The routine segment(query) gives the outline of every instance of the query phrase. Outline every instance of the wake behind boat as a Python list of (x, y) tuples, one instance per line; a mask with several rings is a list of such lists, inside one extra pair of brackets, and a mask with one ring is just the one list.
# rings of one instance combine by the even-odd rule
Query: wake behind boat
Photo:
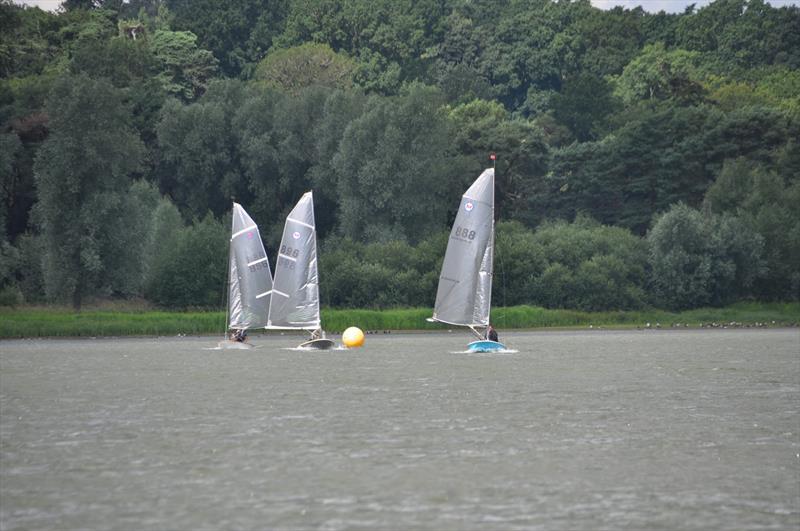
[[(463, 195), (451, 232), (441, 271), (433, 315), (428, 321), (468, 327), (478, 336), (479, 340), (468, 344), (468, 352), (489, 352), (507, 349), (502, 343), (489, 339), (493, 264), (494, 236), (494, 168), (488, 168), (480, 175)], [(479, 327), (483, 329), (483, 333), (478, 332)]]

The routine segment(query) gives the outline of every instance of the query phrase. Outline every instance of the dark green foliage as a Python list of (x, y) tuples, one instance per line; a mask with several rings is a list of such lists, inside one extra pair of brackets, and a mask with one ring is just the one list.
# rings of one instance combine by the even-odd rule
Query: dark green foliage
[[(70, 0), (57, 15), (0, 0), (0, 212), (4, 300), (42, 300), (45, 285), (50, 299), (141, 296), (174, 251), (167, 243), (186, 221), (212, 215), (225, 221), (235, 199), (259, 222), (270, 257), (278, 241), (286, 214), (303, 192), (314, 190), (317, 228), (331, 276), (322, 273), (322, 299), (333, 305), (431, 305), (443, 247), (434, 236), (446, 232), (463, 189), (489, 164), (488, 153), (496, 152), (496, 213), (498, 226), (494, 304), (540, 303), (555, 307), (634, 308), (650, 303), (684, 306), (719, 304), (742, 297), (782, 300), (800, 298), (800, 228), (797, 221), (800, 121), (800, 8), (774, 8), (763, 0), (721, 0), (674, 15), (619, 8), (599, 10), (588, 1), (400, 0), (129, 0)], [(683, 293), (671, 292), (647, 273), (673, 259), (665, 246), (660, 259), (642, 266), (642, 238), (657, 215), (680, 203), (691, 212), (704, 205), (701, 255), (713, 268), (696, 267)], [(583, 241), (615, 241), (624, 251), (611, 253)], [(580, 259), (568, 260), (557, 240), (581, 250)], [(603, 225), (568, 223), (586, 214)], [(666, 240), (673, 250), (686, 242)]]
[(196, 43), (197, 37), (190, 32), (177, 32), (157, 29), (150, 39), (150, 47), (160, 67), (160, 71), (157, 78), (168, 94), (178, 97), (185, 101), (193, 101), (203, 94), (206, 90), (215, 73), (217, 66), (217, 59), (208, 51), (198, 47)]
[(220, 64), (221, 71), (228, 77), (237, 77), (244, 71), (251, 71), (254, 64), (258, 62), (271, 47), (274, 39), (281, 31), (290, 0), (272, 0), (265, 2), (258, 0), (241, 0), (221, 2), (217, 0), (166, 0), (166, 4), (172, 12), (172, 27), (176, 30), (188, 31), (198, 36), (200, 47), (211, 51)]
[(239, 81), (216, 82), (207, 95), (195, 104), (183, 105), (176, 100), (167, 100), (161, 112), (161, 118), (156, 130), (162, 158), (162, 166), (159, 170), (161, 191), (169, 194), (189, 218), (201, 216), (207, 209), (215, 215), (220, 215), (230, 208), (230, 200), (241, 188), (240, 182), (241, 175), (236, 144), (237, 138), (232, 124), (236, 111), (245, 99), (244, 88)]
[(4, 230), (0, 237), (0, 242), (5, 241), (5, 236), (8, 232), (6, 228), (8, 220), (9, 214), (16, 200), (18, 194), (19, 180), (17, 168), (17, 161), (22, 149), (22, 145), (17, 135), (12, 134), (0, 134), (0, 192), (2, 192), (2, 196), (0, 196), (0, 227)]
[(44, 238), (30, 234), (23, 234), (17, 240), (12, 250), (6, 247), (5, 252), (7, 259), (4, 271), (7, 276), (6, 280), (10, 288), (16, 287), (20, 294), (23, 301), (29, 303), (40, 303), (45, 302), (45, 295), (43, 271), (44, 250)]
[(561, 92), (554, 96), (552, 104), (554, 117), (568, 127), (579, 142), (583, 142), (600, 137), (606, 125), (606, 118), (613, 113), (618, 104), (612, 96), (612, 87), (602, 78), (588, 74), (581, 74), (565, 81)]
[(402, 95), (392, 99), (374, 99), (369, 102), (363, 114), (348, 124), (332, 165), (338, 176), (337, 190), (341, 202), (340, 219), (342, 233), (356, 240), (385, 241), (395, 239), (415, 241), (443, 227), (447, 220), (441, 205), (449, 199), (456, 207), (463, 177), (453, 173), (452, 154), (448, 148), (449, 124), (442, 110), (441, 94), (435, 89), (415, 84), (407, 88)]
[(380, 243), (362, 244), (346, 238), (332, 240), (324, 245), (320, 264), (321, 294), (323, 304), (338, 307), (363, 308), (432, 307), (434, 301), (439, 272), (447, 238), (447, 232), (430, 236), (414, 247), (399, 241)]
[(176, 230), (170, 234), (167, 226), (160, 228), (158, 234), (164, 235), (165, 239), (157, 244), (161, 249), (156, 255), (148, 276), (149, 280), (145, 293), (148, 299), (163, 306), (173, 308), (218, 308), (224, 305), (227, 282), (226, 277), (228, 227), (208, 215), (204, 220), (187, 227)]
[(652, 213), (665, 210), (679, 201), (698, 206), (726, 159), (743, 155), (757, 159), (767, 159), (775, 148), (787, 138), (787, 121), (779, 112), (762, 108), (745, 108), (726, 115), (710, 106), (669, 108), (641, 112), (613, 134), (601, 141), (575, 144), (555, 152), (544, 195), (530, 198), (533, 208), (560, 217), (571, 217), (582, 210), (604, 223), (622, 225), (642, 235), (649, 224)]
[(787, 174), (787, 179), (761, 165), (744, 159), (737, 159), (726, 163), (718, 179), (706, 194), (705, 205), (715, 213), (733, 212), (753, 227), (764, 240), (765, 271), (756, 280), (756, 292), (759, 296), (776, 300), (800, 300), (800, 217), (797, 210), (800, 203), (800, 180), (795, 172)]
[[(308, 87), (293, 96), (279, 90), (252, 91), (241, 109), (237, 111), (233, 126), (237, 133), (239, 154), (243, 169), (243, 175), (247, 188), (241, 196), (242, 203), (258, 219), (263, 220), (262, 233), (270, 246), (277, 247), (283, 228), (283, 220), (301, 196), (313, 187), (312, 169), (318, 161), (315, 145), (324, 138), (316, 134), (318, 125), (323, 117), (326, 101), (332, 90), (322, 87)], [(336, 207), (329, 201), (334, 189), (314, 190), (316, 210), (328, 213), (320, 218), (320, 232), (326, 234), (332, 223), (330, 210)]]
[(39, 194), (38, 217), (45, 247), (44, 266), (45, 286), (49, 300), (69, 300), (79, 309), (83, 295), (105, 291), (114, 293), (119, 278), (113, 264), (114, 256), (129, 234), (127, 223), (131, 220), (119, 215), (126, 210), (130, 175), (139, 168), (144, 149), (131, 127), (131, 114), (119, 91), (106, 80), (94, 80), (82, 75), (64, 77), (58, 80), (47, 102), (51, 133), (39, 151), (35, 166), (36, 181)]
[(297, 94), (301, 89), (310, 86), (321, 86), (346, 89), (351, 87), (355, 65), (353, 61), (343, 54), (337, 54), (329, 46), (322, 44), (307, 43), (296, 47), (276, 51), (270, 54), (261, 61), (255, 71), (254, 79), (261, 81), (266, 85), (279, 87), (293, 94)]
[(0, 2), (0, 79), (15, 76), (22, 77), (41, 73), (61, 52), (59, 48), (61, 41), (59, 31), (65, 22), (63, 18), (39, 9), (25, 9), (10, 2)]
[(542, 132), (535, 124), (523, 119), (512, 119), (501, 105), (496, 102), (474, 100), (450, 109), (449, 117), (452, 123), (453, 137), (451, 141), (459, 155), (458, 177), (461, 187), (465, 189), (491, 162), (488, 158), (490, 153), (496, 152), (496, 208), (503, 218), (529, 220), (526, 198), (535, 193), (540, 180), (546, 171), (548, 150)]
[[(624, 229), (600, 225), (586, 218), (581, 218), (570, 224), (563, 222), (547, 223), (539, 227), (535, 233), (526, 235), (517, 228), (517, 237), (528, 240), (520, 249), (528, 255), (524, 260), (510, 260), (517, 263), (522, 278), (503, 278), (503, 287), (513, 293), (508, 303), (532, 302), (550, 308), (575, 308), (589, 311), (642, 308), (648, 301), (645, 293), (646, 275), (646, 247), (644, 242)], [(501, 224), (498, 228), (497, 268), (496, 275), (503, 275), (506, 259), (502, 255), (504, 249), (502, 244), (510, 238), (503, 232), (508, 229)]]
[[(548, 224), (533, 233), (517, 222), (500, 223), (497, 228), (493, 301), (496, 306), (509, 306), (532, 302), (550, 308), (576, 308), (588, 311), (641, 308), (646, 302), (646, 243), (623, 229), (601, 226), (583, 218), (574, 224), (558, 223)], [(448, 233), (432, 235), (415, 247), (401, 242), (362, 244), (347, 239), (328, 242), (322, 252), (320, 277), (323, 302), (329, 306), (375, 308), (432, 306)]]
[(706, 215), (683, 204), (678, 204), (657, 219), (647, 238), (650, 250), (649, 260), (651, 268), (650, 283), (658, 303), (669, 309), (684, 309), (710, 305), (722, 305), (749, 295), (756, 279), (764, 273), (763, 250), (763, 238), (742, 220), (728, 214), (720, 216)]
[(684, 48), (708, 53), (714, 60), (741, 67), (751, 67), (767, 64), (786, 64), (797, 68), (800, 64), (800, 36), (797, 31), (800, 11), (796, 6), (774, 9), (764, 0), (717, 0), (691, 17), (683, 17), (677, 25), (676, 30), (677, 45)]

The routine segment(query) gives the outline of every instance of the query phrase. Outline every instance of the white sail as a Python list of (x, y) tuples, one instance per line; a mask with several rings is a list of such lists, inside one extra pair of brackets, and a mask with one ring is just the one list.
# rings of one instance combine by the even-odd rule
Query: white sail
[(272, 277), (269, 264), (257, 225), (239, 204), (233, 203), (232, 228), (230, 243), (229, 261), (228, 328), (245, 330), (265, 326), (272, 287)]
[(463, 195), (450, 235), (440, 276), (433, 316), (433, 320), (449, 324), (474, 327), (485, 327), (489, 325), (493, 268), (494, 228), (494, 169), (490, 168), (484, 171)]
[(315, 330), (320, 328), (320, 314), (316, 238), (312, 192), (307, 192), (301, 198), (287, 217), (275, 269), (275, 274), (271, 299), (268, 315), (267, 328), (280, 329), (300, 329)]

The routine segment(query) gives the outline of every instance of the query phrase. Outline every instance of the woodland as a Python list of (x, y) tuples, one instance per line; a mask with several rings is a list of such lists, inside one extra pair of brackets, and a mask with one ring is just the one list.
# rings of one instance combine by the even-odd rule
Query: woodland
[(800, 301), (800, 7), (772, 7), (762, 0), (722, 0), (678, 14), (619, 8), (600, 10), (584, 0), (66, 0), (56, 13), (0, 1), (0, 305), (68, 304), (78, 309), (92, 300), (135, 300), (170, 309), (224, 308), (232, 201), (240, 203), (257, 222), (273, 264), (286, 215), (303, 193), (313, 189), (320, 248), (320, 293), (323, 306), (338, 308), (431, 308), (449, 230), (463, 192), (496, 155), (496, 242), (493, 302), (497, 306), (527, 305), (594, 311), (661, 309), (680, 310), (745, 301)]

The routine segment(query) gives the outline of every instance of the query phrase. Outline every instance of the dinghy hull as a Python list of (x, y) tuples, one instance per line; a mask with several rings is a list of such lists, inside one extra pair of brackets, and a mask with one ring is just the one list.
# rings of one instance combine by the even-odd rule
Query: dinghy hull
[(501, 343), (489, 340), (480, 340), (469, 343), (467, 349), (470, 352), (489, 352), (505, 350), (507, 348)]
[(312, 339), (314, 340), (307, 341), (299, 345), (299, 348), (304, 348), (320, 350), (328, 350), (334, 347), (334, 341), (330, 339)]

